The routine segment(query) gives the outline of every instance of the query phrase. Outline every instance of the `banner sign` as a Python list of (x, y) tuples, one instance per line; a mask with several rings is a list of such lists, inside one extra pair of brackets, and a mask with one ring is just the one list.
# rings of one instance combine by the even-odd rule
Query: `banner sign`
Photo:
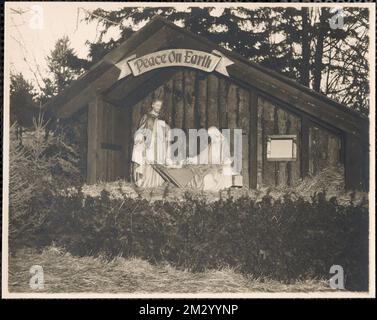
[(137, 58), (136, 55), (131, 56), (117, 63), (116, 65), (121, 71), (118, 80), (131, 74), (138, 76), (149, 71), (160, 68), (178, 66), (195, 68), (207, 72), (211, 72), (215, 71), (227, 76), (229, 75), (226, 69), (227, 66), (233, 64), (233, 62), (221, 53), (215, 50), (210, 53), (191, 49), (171, 49), (154, 52)]

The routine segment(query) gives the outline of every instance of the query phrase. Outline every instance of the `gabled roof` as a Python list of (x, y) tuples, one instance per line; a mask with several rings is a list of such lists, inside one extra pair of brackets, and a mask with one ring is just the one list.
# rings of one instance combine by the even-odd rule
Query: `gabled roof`
[(75, 81), (60, 94), (49, 101), (44, 107), (51, 111), (58, 117), (64, 118), (69, 117), (81, 108), (86, 106), (95, 95), (103, 93), (120, 83), (125, 87), (138, 87), (144, 81), (150, 80), (150, 75), (135, 77), (130, 76), (117, 82), (120, 71), (114, 64), (133, 54), (139, 56), (156, 51), (168, 48), (188, 48), (210, 52), (215, 49), (219, 51), (235, 63), (227, 67), (230, 78), (245, 85), (253, 88), (259, 92), (272, 97), (276, 100), (297, 110), (323, 123), (340, 130), (358, 136), (367, 136), (369, 124), (368, 118), (333, 100), (300, 84), (295, 81), (267, 68), (261, 66), (248, 60), (237, 53), (227, 50), (164, 19), (157, 16), (123, 43), (109, 53), (89, 70)]

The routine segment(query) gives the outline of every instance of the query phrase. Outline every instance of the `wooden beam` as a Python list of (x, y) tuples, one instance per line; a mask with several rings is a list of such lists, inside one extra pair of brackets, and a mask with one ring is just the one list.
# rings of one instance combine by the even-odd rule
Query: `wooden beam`
[(249, 106), (250, 104), (250, 116), (249, 139), (249, 184), (250, 188), (255, 189), (257, 188), (258, 162), (257, 155), (258, 149), (257, 151), (258, 141), (258, 96), (254, 91), (250, 91)]
[(239, 87), (237, 90), (238, 115), (238, 127), (242, 129), (242, 169), (243, 185), (250, 188), (250, 147), (249, 137), (250, 129), (250, 100), (249, 102), (250, 95), (249, 91), (243, 88)]
[(309, 138), (310, 122), (306, 117), (302, 117), (301, 120), (301, 153), (300, 151), (301, 159), (301, 176), (302, 178), (306, 177), (309, 173)]
[(87, 184), (95, 184), (98, 178), (100, 169), (99, 167), (101, 159), (100, 143), (101, 133), (99, 132), (101, 127), (103, 104), (102, 96), (98, 96), (89, 103), (88, 110), (88, 132), (87, 136), (88, 138), (87, 161)]
[(220, 125), (219, 126), (220, 129), (227, 128), (228, 120), (227, 108), (227, 104), (228, 84), (228, 80), (225, 79), (225, 77), (219, 77), (218, 105), (219, 121)]
[(208, 86), (207, 82), (207, 78), (205, 74), (203, 73), (198, 73), (197, 76), (197, 90), (196, 94), (197, 98), (197, 113), (199, 120), (197, 121), (199, 124), (199, 128), (207, 128), (207, 95), (208, 97), (207, 90), (208, 92), (207, 87)]
[[(58, 117), (64, 118), (69, 116), (86, 104), (97, 95), (103, 93), (117, 83), (120, 71), (114, 64), (124, 57), (134, 54), (140, 56), (149, 53), (151, 49), (156, 50), (162, 49), (171, 44), (178, 35), (172, 30), (165, 26), (153, 32), (153, 37), (147, 37), (141, 42), (136, 42), (134, 47), (127, 46), (127, 49), (121, 55), (119, 49), (115, 49), (118, 53), (103, 59), (101, 63), (94, 67), (81, 78), (75, 81), (75, 85), (72, 85), (56, 98), (51, 100), (46, 106), (48, 108), (53, 108)], [(133, 79), (133, 76), (128, 76), (119, 82), (128, 83)]]
[(118, 47), (106, 54), (104, 58), (98, 62), (87, 72), (81, 77), (76, 80), (59, 95), (52, 99), (43, 106), (48, 109), (51, 107), (54, 109), (60, 107), (62, 103), (71, 99), (79, 92), (85, 88), (88, 82), (90, 82), (94, 80), (112, 65), (119, 61), (147, 39), (148, 38), (153, 36), (159, 29), (165, 25), (165, 22), (160, 19), (152, 19), (152, 21), (135, 33)]
[(208, 128), (212, 126), (214, 126), (219, 127), (218, 110), (217, 111), (218, 105), (218, 81), (219, 83), (218, 77), (212, 74), (209, 74), (207, 78), (207, 124)]
[(345, 134), (345, 149), (344, 153), (345, 159), (345, 184), (347, 190), (368, 190), (369, 174), (368, 172), (369, 168), (369, 152), (363, 145), (359, 139), (350, 134)]
[(124, 176), (127, 181), (131, 181), (131, 163), (133, 139), (132, 134), (132, 128), (131, 119), (132, 113), (129, 109), (125, 108), (121, 111), (122, 116), (120, 120), (122, 122), (124, 130), (122, 136), (123, 148), (121, 160), (124, 165)]
[(102, 73), (98, 78), (86, 86), (78, 93), (71, 99), (66, 102), (66, 103), (56, 110), (57, 116), (61, 118), (66, 118), (70, 116), (79, 110), (83, 106), (87, 104), (98, 95), (99, 95), (105, 90), (109, 88), (111, 84), (118, 80), (119, 70), (116, 66), (110, 66), (110, 68)]
[[(118, 104), (135, 91), (145, 92), (140, 88), (144, 88), (144, 85), (148, 84), (152, 78), (161, 73), (161, 70), (153, 70), (155, 71), (148, 72), (137, 77), (131, 77), (120, 81), (116, 83), (105, 91), (103, 93), (106, 99), (113, 101)], [(127, 105), (131, 105), (128, 102)]]
[(183, 72), (181, 69), (174, 78), (173, 88), (174, 102), (174, 124), (176, 128), (178, 128), (183, 129), (184, 125), (184, 92), (183, 81), (184, 79)]
[(195, 94), (195, 83), (196, 75), (194, 71), (189, 71), (185, 70), (184, 73), (184, 108), (185, 112), (184, 117), (184, 127), (186, 130), (196, 128), (195, 125), (195, 106), (196, 100), (195, 102), (196, 97)]
[(179, 70), (175, 68), (171, 69), (163, 69), (150, 72), (146, 74), (148, 81), (142, 83), (140, 80), (142, 79), (137, 79), (139, 89), (130, 90), (137, 84), (134, 83), (130, 86), (125, 85), (115, 88), (114, 91), (107, 91), (104, 98), (114, 101), (118, 105), (123, 105), (123, 107), (131, 107), (151, 92), (171, 79)]

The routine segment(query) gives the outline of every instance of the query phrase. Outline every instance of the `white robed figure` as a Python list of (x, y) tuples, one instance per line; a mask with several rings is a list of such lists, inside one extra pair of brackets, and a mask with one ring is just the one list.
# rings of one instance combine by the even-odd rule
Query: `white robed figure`
[(234, 184), (232, 178), (233, 174), (232, 163), (233, 159), (230, 155), (230, 149), (228, 141), (222, 133), (215, 127), (210, 127), (208, 130), (208, 135), (210, 136), (211, 140), (210, 144), (200, 152), (197, 156), (190, 157), (185, 161), (189, 164), (198, 165), (204, 162), (207, 164), (207, 169), (202, 173), (200, 169), (195, 175), (188, 185), (189, 187), (206, 191), (219, 191), (230, 187)]
[(154, 164), (165, 164), (166, 158), (168, 139), (169, 126), (162, 120), (158, 119), (158, 118), (162, 105), (162, 100), (155, 100), (152, 104), (151, 111), (146, 114), (141, 118), (138, 129), (135, 134), (134, 139), (134, 143), (132, 155), (133, 169), (133, 180), (138, 187), (151, 188), (161, 186), (165, 180), (160, 175), (152, 166)]

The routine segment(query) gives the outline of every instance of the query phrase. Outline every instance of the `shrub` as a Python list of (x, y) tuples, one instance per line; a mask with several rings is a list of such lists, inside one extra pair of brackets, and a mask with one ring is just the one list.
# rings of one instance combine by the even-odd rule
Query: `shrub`
[[(45, 200), (45, 196), (62, 188), (72, 184), (81, 183), (80, 173), (77, 167), (77, 155), (74, 149), (64, 141), (64, 136), (46, 132), (46, 123), (41, 115), (38, 119), (34, 119), (34, 126), (32, 130), (26, 131), (21, 139), (16, 135), (17, 123), (13, 124), (10, 129), (9, 172), (9, 196), (10, 244), (17, 244), (18, 240), (23, 238), (23, 235), (37, 228), (44, 223), (44, 211), (46, 211), (44, 204)], [(47, 202), (51, 200), (51, 196), (48, 196)]]
[(178, 267), (186, 268), (196, 271), (227, 266), (234, 267), (258, 277), (267, 277), (287, 282), (301, 278), (314, 277), (329, 278), (330, 267), (335, 264), (341, 265), (345, 271), (347, 289), (366, 290), (368, 281), (368, 211), (364, 203), (343, 206), (333, 198), (328, 200), (322, 192), (312, 197), (311, 201), (300, 197), (293, 199), (289, 194), (277, 200), (266, 194), (259, 202), (247, 196), (236, 199), (229, 198), (208, 202), (205, 197), (186, 194), (184, 201), (171, 202), (162, 200), (151, 202), (141, 198), (110, 198), (109, 193), (104, 191), (96, 198), (84, 194), (79, 190), (68, 197), (62, 194), (45, 196), (39, 203), (39, 209), (32, 208), (44, 216), (43, 223), (24, 239), (23, 243), (42, 246), (52, 242), (67, 249), (74, 254), (81, 255), (134, 256), (154, 262), (166, 261)]

